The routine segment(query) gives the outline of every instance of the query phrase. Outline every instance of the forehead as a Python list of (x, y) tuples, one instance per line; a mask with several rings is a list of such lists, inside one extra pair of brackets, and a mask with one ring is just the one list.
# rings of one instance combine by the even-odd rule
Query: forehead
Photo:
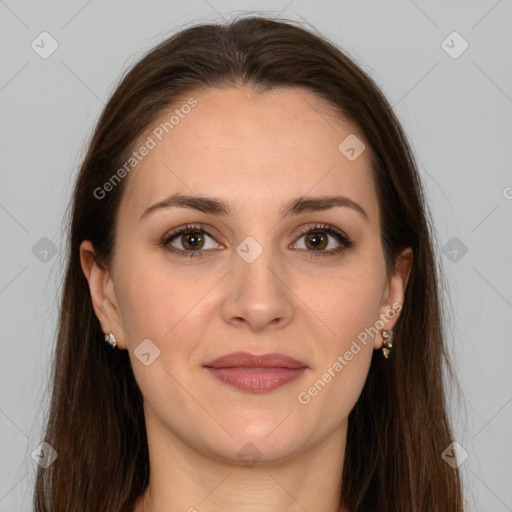
[(333, 109), (312, 92), (289, 88), (258, 94), (247, 88), (207, 89), (191, 94), (165, 111), (157, 121), (150, 126), (135, 148), (145, 144), (152, 147), (128, 176), (121, 208), (138, 216), (150, 205), (178, 192), (224, 198), (233, 203), (240, 212), (254, 208), (269, 212), (271, 207), (277, 211), (287, 200), (305, 195), (343, 194), (361, 204), (368, 214), (372, 224), (377, 224), (378, 208), (368, 148), (355, 159), (348, 159), (345, 146), (355, 146), (355, 151), (361, 151), (362, 136), (356, 127), (338, 117)]

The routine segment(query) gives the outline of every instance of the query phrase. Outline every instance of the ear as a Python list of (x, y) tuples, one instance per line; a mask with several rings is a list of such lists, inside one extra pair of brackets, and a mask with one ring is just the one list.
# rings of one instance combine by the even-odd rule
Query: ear
[(86, 240), (80, 244), (80, 259), (83, 272), (88, 282), (93, 307), (102, 329), (105, 334), (113, 332), (117, 342), (117, 347), (121, 349), (126, 349), (124, 331), (119, 313), (118, 305), (115, 293), (114, 284), (110, 272), (99, 265), (96, 260), (94, 248), (90, 241)]
[[(380, 311), (380, 318), (385, 325), (383, 329), (391, 330), (396, 324), (403, 306), (405, 292), (411, 271), (413, 259), (413, 253), (412, 248), (408, 247), (401, 251), (398, 255), (394, 273), (387, 282), (386, 289), (383, 296), (383, 300)], [(380, 336), (375, 338), (375, 349), (381, 348), (383, 341)]]

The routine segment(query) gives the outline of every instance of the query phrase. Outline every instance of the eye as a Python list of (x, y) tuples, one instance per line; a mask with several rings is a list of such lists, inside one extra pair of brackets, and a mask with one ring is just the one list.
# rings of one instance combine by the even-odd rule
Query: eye
[[(303, 247), (299, 247), (302, 244), (294, 243), (294, 248), (297, 248), (305, 250), (309, 252), (315, 252), (314, 256), (330, 256), (337, 255), (349, 248), (352, 247), (353, 243), (345, 234), (332, 226), (326, 225), (318, 225), (305, 229), (300, 235), (299, 240), (304, 238)], [(334, 242), (334, 249), (329, 239), (330, 238), (334, 238), (338, 243), (338, 248)]]
[(202, 257), (203, 253), (202, 249), (214, 249), (218, 248), (218, 244), (202, 225), (187, 225), (165, 235), (161, 243), (161, 245), (171, 252), (184, 257)]
[[(213, 249), (223, 248), (222, 244), (217, 243), (214, 238), (210, 235), (205, 226), (201, 225), (188, 225), (174, 230), (166, 234), (161, 242), (161, 246), (170, 252), (183, 257), (203, 257), (205, 252), (209, 252)], [(332, 256), (340, 254), (347, 249), (353, 246), (353, 242), (344, 233), (332, 226), (323, 224), (306, 228), (299, 236), (299, 240), (305, 238), (302, 244), (295, 242), (290, 247), (296, 249), (300, 249), (305, 251), (311, 253), (311, 257), (318, 256)], [(332, 243), (331, 238), (338, 242), (338, 246), (331, 247)]]

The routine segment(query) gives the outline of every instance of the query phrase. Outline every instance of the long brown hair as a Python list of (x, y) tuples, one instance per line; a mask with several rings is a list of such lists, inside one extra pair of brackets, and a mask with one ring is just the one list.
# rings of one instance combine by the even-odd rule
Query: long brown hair
[(53, 368), (51, 401), (44, 440), (58, 452), (58, 459), (47, 469), (38, 468), (33, 504), (37, 512), (98, 512), (131, 511), (148, 484), (150, 467), (141, 393), (134, 377), (127, 350), (108, 350), (92, 306), (88, 285), (80, 266), (79, 245), (85, 239), (94, 244), (98, 264), (108, 266), (115, 244), (115, 221), (124, 186), (124, 179), (100, 200), (95, 193), (128, 159), (138, 140), (169, 106), (188, 93), (207, 87), (247, 86), (261, 92), (283, 87), (305, 88), (327, 101), (338, 115), (357, 126), (369, 147), (379, 201), (382, 239), (388, 277), (394, 270), (398, 252), (405, 247), (413, 248), (414, 259), (401, 313), (395, 328), (395, 342), (388, 361), (375, 350), (365, 386), (349, 417), (348, 433), (341, 487), (343, 504), (352, 512), (460, 512), (463, 508), (461, 475), (441, 458), (441, 453), (453, 441), (446, 395), (448, 380), (454, 378), (445, 343), (440, 291), (441, 281), (433, 247), (434, 234), (416, 164), (405, 135), (387, 100), (372, 80), (354, 61), (318, 34), (293, 22), (252, 16), (243, 17), (226, 24), (203, 24), (182, 30), (154, 48), (123, 77), (99, 119), (77, 177), (70, 210), (68, 258), (65, 272)]

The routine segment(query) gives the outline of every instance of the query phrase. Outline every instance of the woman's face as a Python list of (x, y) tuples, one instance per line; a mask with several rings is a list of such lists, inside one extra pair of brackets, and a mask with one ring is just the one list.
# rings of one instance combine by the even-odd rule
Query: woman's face
[[(128, 349), (134, 373), (143, 395), (148, 433), (158, 431), (208, 457), (234, 461), (249, 457), (272, 461), (299, 454), (328, 440), (345, 436), (348, 416), (362, 391), (374, 349), (382, 347), (381, 327), (389, 329), (396, 323), (410, 266), (410, 251), (405, 252), (399, 272), (387, 280), (380, 235), (378, 202), (368, 153), (355, 126), (339, 121), (314, 93), (290, 88), (258, 95), (245, 88), (209, 89), (190, 95), (197, 101), (172, 106), (141, 140), (149, 149), (126, 178), (126, 188), (118, 212), (115, 251), (110, 269), (104, 272), (88, 259), (89, 241), (82, 245), (82, 261), (93, 295), (96, 313), (105, 332), (113, 331), (120, 349)], [(205, 366), (213, 359), (235, 352), (283, 354), (302, 362), (303, 370), (217, 370), (217, 374), (242, 383), (242, 388), (224, 382)], [(190, 206), (164, 205), (168, 197), (188, 196)], [(293, 377), (288, 383), (272, 387), (284, 375)], [(220, 201), (229, 212), (204, 200)], [(174, 235), (176, 231), (187, 226), (189, 233)], [(177, 109), (179, 121), (168, 122)]]

